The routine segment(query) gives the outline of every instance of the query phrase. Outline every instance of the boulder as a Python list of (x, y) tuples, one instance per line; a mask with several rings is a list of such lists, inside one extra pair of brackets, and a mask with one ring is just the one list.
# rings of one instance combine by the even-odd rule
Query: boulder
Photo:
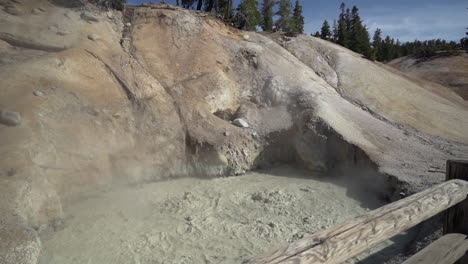
[(39, 90), (35, 91), (32, 93), (36, 96), (41, 97), (45, 95), (44, 92), (43, 92)]
[(22, 120), (21, 114), (17, 112), (6, 110), (0, 110), (0, 123), (9, 126), (19, 126)]
[(37, 15), (42, 14), (42, 11), (37, 8), (33, 8), (35, 9), (32, 9), (31, 13)]
[(98, 22), (99, 20), (95, 15), (88, 11), (84, 11), (83, 13), (82, 11), (81, 18), (84, 20), (90, 22)]
[(249, 126), (249, 125), (245, 120), (241, 118), (238, 118), (234, 120), (233, 123), (235, 125), (239, 127), (246, 128), (250, 127)]
[(100, 39), (99, 35), (92, 33), (94, 34), (89, 34), (88, 37), (89, 40), (95, 41)]
[(23, 11), (19, 8), (15, 6), (8, 6), (3, 10), (7, 13), (11, 15), (13, 15), (18, 16), (23, 14)]

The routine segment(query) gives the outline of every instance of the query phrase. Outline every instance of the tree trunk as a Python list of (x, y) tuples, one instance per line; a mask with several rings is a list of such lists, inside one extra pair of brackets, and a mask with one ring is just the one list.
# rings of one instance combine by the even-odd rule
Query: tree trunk
[(227, 3), (225, 17), (227, 19), (229, 19), (231, 16), (232, 0), (228, 0)]
[(198, 0), (197, 9), (197, 10), (201, 10), (203, 5), (203, 0)]
[(209, 0), (208, 5), (206, 11), (211, 12), (213, 8), (214, 4), (214, 1), (216, 0)]

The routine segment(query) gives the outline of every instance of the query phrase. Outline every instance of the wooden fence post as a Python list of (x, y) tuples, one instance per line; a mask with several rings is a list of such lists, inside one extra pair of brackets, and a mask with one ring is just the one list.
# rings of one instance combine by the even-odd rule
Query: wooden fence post
[[(459, 233), (463, 234), (468, 235), (468, 199), (465, 200), (449, 209), (445, 211), (444, 234), (453, 233)], [(454, 160), (448, 160), (446, 166), (446, 179), (447, 181), (455, 179), (459, 179), (463, 180), (468, 181), (468, 161)], [(468, 263), (468, 254), (464, 254), (466, 255), (457, 263), (461, 264)]]

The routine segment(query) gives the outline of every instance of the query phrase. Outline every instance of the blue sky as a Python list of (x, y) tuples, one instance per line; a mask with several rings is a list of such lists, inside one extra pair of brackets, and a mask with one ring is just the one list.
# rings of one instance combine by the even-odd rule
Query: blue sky
[[(402, 41), (411, 41), (417, 39), (421, 40), (439, 38), (458, 41), (465, 36), (465, 28), (468, 27), (468, 1), (464, 0), (355, 0), (351, 1), (344, 1), (350, 8), (354, 5), (359, 7), (361, 16), (365, 23), (371, 31), (371, 36), (376, 28), (381, 28), (384, 36), (389, 35)], [(338, 10), (340, 3), (344, 0), (302, 0), (301, 2), (304, 8), (305, 23), (305, 29), (306, 33), (311, 33), (319, 30), (324, 19), (328, 19), (331, 25), (334, 18), (338, 17)], [(129, 4), (138, 4), (148, 2), (161, 2), (158, 0), (128, 0)], [(166, 0), (166, 3), (175, 3), (175, 0)]]

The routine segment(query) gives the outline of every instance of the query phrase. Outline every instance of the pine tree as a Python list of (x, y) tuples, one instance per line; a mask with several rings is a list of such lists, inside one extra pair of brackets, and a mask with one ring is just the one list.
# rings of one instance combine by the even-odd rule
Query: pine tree
[(273, 8), (275, 4), (275, 0), (263, 0), (262, 7), (262, 19), (263, 21), (261, 26), (262, 26), (263, 31), (273, 31), (273, 27), (274, 23), (273, 18)]
[(348, 33), (347, 22), (348, 18), (346, 10), (346, 6), (343, 2), (340, 6), (340, 10), (341, 10), (338, 22), (338, 26), (337, 43), (338, 44), (345, 47), (348, 47)]
[(393, 60), (393, 48), (392, 39), (387, 35), (382, 45), (382, 61), (390, 61), (392, 58)]
[(245, 0), (239, 4), (237, 8), (237, 12), (235, 20), (235, 23), (238, 28), (251, 31), (255, 31), (257, 26), (260, 24), (262, 19), (261, 14), (258, 10), (258, 0)]
[(391, 38), (390, 51), (390, 56), (389, 61), (394, 59), (398, 57), (398, 55), (396, 45), (394, 38)]
[(182, 7), (189, 9), (192, 7), (195, 2), (195, 0), (182, 0)]
[(321, 36), (321, 35), (319, 31), (315, 32), (315, 34), (312, 34), (310, 35), (318, 38), (322, 37)]
[(393, 59), (398, 58), (402, 56), (401, 53), (402, 55), (401, 48), (401, 43), (399, 39), (397, 39), (397, 40), (394, 47), (395, 51), (395, 57), (391, 59)]
[(368, 58), (372, 58), (372, 52), (370, 44), (369, 34), (366, 27), (362, 23), (361, 19), (359, 15), (359, 9), (354, 5), (352, 11), (348, 17), (349, 28), (348, 32), (349, 36), (349, 48), (354, 51), (358, 53), (362, 54)]
[(226, 20), (230, 20), (233, 16), (233, 0), (218, 0), (218, 13), (222, 15)]
[(377, 28), (374, 34), (373, 39), (373, 43), (372, 45), (373, 49), (374, 59), (378, 61), (383, 61), (382, 46), (382, 39), (381, 35), (382, 33), (381, 29)]
[(293, 14), (292, 21), (293, 26), (292, 31), (303, 34), (302, 33), (304, 32), (304, 22), (303, 9), (301, 5), (300, 4), (299, 0), (296, 0)]
[(118, 10), (123, 10), (127, 1), (125, 0), (107, 0), (109, 1), (104, 1), (100, 3), (100, 4), (109, 8), (112, 8)]
[(288, 32), (292, 31), (292, 13), (291, 11), (292, 5), (290, 0), (279, 0), (278, 3), (279, 7), (277, 12), (276, 13), (279, 17), (275, 23), (275, 26), (276, 30), (281, 31)]
[(345, 22), (346, 26), (345, 30), (347, 35), (349, 39), (349, 35), (351, 31), (352, 25), (352, 17), (351, 12), (349, 8), (347, 8), (345, 14)]
[(333, 22), (332, 40), (336, 43), (338, 38), (338, 25), (336, 19)]
[(327, 20), (324, 20), (324, 21), (321, 28), (321, 32), (320, 36), (322, 39), (329, 40), (331, 36), (331, 33), (329, 24)]
[(462, 38), (460, 41), (460, 44), (461, 48), (467, 51), (468, 53), (468, 37), (464, 37), (466, 38)]
[(205, 11), (210, 12), (214, 9), (212, 8), (214, 8), (218, 9), (217, 8), (215, 0), (205, 0), (205, 6), (206, 4)]

